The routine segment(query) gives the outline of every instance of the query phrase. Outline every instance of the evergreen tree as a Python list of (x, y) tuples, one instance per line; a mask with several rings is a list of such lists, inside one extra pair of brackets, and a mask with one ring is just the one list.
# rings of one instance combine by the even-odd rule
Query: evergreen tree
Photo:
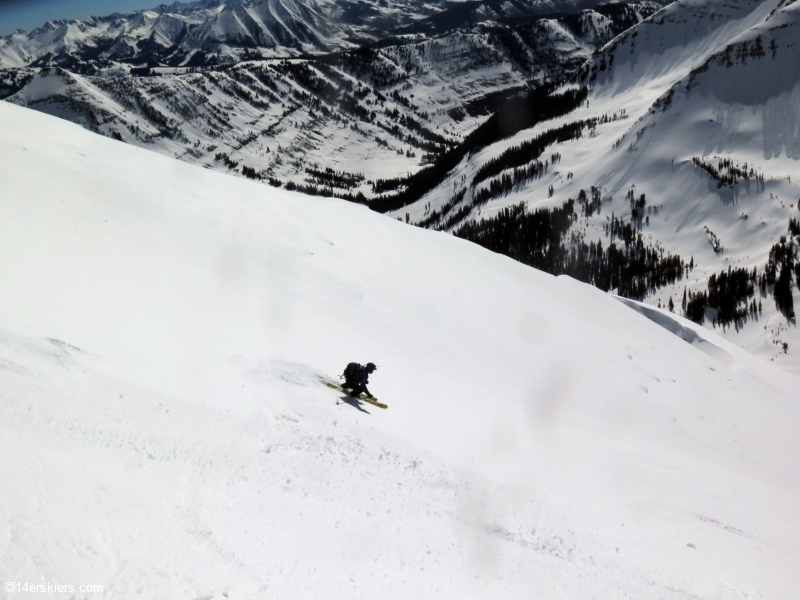
[(776, 302), (776, 306), (786, 317), (790, 319), (794, 318), (793, 302), (791, 286), (791, 269), (788, 264), (784, 264), (776, 281), (773, 294)]
[(686, 316), (693, 321), (697, 323), (702, 323), (707, 305), (707, 295), (704, 291), (700, 293), (690, 293), (686, 311)]

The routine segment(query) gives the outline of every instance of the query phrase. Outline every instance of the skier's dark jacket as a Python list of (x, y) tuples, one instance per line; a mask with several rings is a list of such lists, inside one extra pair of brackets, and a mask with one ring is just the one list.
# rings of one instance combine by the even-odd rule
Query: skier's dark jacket
[(352, 374), (348, 383), (361, 387), (368, 396), (370, 394), (366, 386), (368, 382), (369, 373), (367, 372), (366, 367), (361, 367)]

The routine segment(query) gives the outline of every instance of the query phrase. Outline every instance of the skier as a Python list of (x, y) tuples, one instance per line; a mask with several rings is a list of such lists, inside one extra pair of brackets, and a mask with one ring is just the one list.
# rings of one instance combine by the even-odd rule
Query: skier
[(369, 399), (374, 397), (368, 390), (366, 386), (369, 375), (373, 373), (377, 368), (375, 364), (371, 362), (364, 366), (356, 363), (350, 363), (344, 372), (345, 382), (342, 389), (351, 389), (350, 396), (357, 398), (364, 392)]

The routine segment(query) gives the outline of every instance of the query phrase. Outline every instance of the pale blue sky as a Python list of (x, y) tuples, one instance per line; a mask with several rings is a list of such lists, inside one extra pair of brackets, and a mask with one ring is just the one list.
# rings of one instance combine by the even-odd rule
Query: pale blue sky
[(175, 0), (0, 0), (0, 36), (9, 34), (16, 29), (29, 30), (39, 26), (52, 19), (83, 19), (90, 15), (103, 16), (116, 12), (124, 13), (139, 9), (150, 8), (163, 4), (170, 4)]

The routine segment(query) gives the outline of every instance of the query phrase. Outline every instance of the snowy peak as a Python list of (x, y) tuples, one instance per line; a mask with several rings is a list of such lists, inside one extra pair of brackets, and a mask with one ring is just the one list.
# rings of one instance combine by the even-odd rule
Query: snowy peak
[(256, 2), (199, 2), (187, 5), (179, 4), (123, 15), (90, 18), (84, 21), (52, 21), (27, 33), (19, 32), (0, 39), (0, 56), (3, 60), (2, 66), (16, 66), (81, 65), (80, 70), (92, 72), (91, 64), (96, 63), (108, 65), (108, 61), (136, 61), (155, 64), (165, 61), (177, 64), (198, 50), (228, 59), (243, 47), (298, 51), (323, 51), (344, 45), (341, 28), (332, 27), (330, 22), (315, 5), (291, 0), (265, 0)]
[(695, 0), (678, 0), (638, 23), (610, 42), (608, 46), (582, 68), (581, 75), (585, 83), (619, 91), (623, 88), (637, 85), (641, 81), (656, 81), (663, 77), (667, 85), (702, 63), (711, 55), (740, 35), (767, 19), (778, 4), (778, 0), (762, 1), (748, 0), (732, 3)]
[(336, 31), (333, 24), (318, 10), (304, 3), (291, 0), (262, 0), (257, 2), (241, 0), (234, 2), (229, 0), (218, 12), (201, 26), (194, 29), (190, 36), (190, 42), (201, 46), (217, 44), (273, 49), (282, 47), (305, 51), (326, 51), (341, 44), (332, 37)]

